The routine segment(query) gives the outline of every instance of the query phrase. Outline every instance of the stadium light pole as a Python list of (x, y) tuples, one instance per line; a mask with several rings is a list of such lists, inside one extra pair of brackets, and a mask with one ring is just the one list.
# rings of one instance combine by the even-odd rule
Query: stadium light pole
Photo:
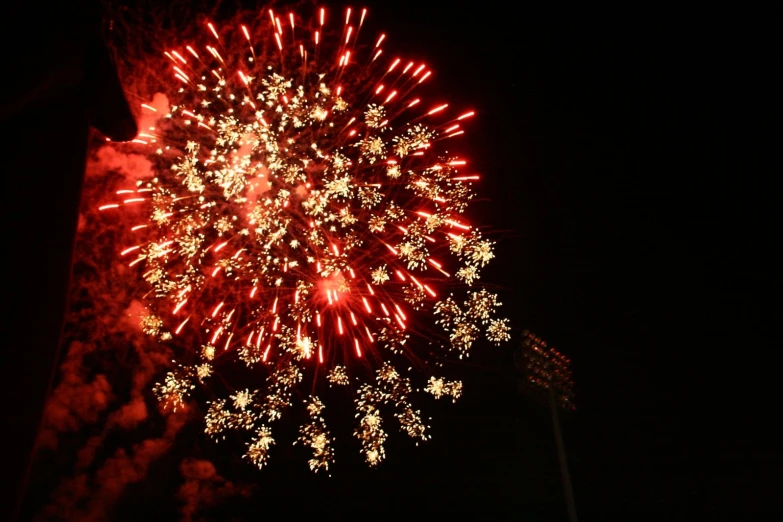
[(575, 410), (572, 374), (569, 368), (570, 360), (561, 353), (550, 347), (544, 341), (528, 330), (524, 330), (521, 348), (516, 357), (517, 366), (523, 375), (522, 388), (548, 403), (550, 409), (567, 509), (570, 522), (577, 522), (577, 517), (572, 486), (565, 453), (560, 423), (559, 412), (560, 408), (571, 411)]

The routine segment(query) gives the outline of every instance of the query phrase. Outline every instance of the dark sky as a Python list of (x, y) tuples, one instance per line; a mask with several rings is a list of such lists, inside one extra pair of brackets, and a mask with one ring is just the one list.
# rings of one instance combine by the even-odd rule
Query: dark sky
[[(774, 426), (772, 331), (774, 291), (772, 251), (779, 238), (774, 226), (773, 170), (759, 156), (772, 142), (760, 129), (772, 108), (764, 101), (771, 78), (765, 52), (772, 40), (760, 20), (723, 12), (686, 12), (672, 8), (594, 11), (542, 10), (490, 2), (446, 9), (424, 1), (369, 4), (372, 23), (388, 32), (389, 47), (430, 61), (437, 87), (452, 103), (477, 109), (466, 144), (472, 163), (483, 175), (480, 191), (488, 200), (476, 206), (482, 221), (498, 232), (497, 258), (482, 278), (500, 285), (506, 314), (518, 329), (529, 328), (573, 359), (578, 410), (562, 419), (578, 514), (582, 520), (657, 520), (679, 514), (726, 515), (735, 520), (765, 519), (781, 510), (779, 479), (783, 458)], [(295, 517), (297, 512), (345, 514), (348, 519), (394, 513), (420, 514), (465, 513), (489, 519), (567, 520), (548, 411), (516, 391), (510, 347), (489, 348), (470, 363), (465, 396), (457, 406), (432, 410), (433, 441), (415, 450), (399, 434), (391, 434), (387, 461), (378, 471), (367, 471), (357, 457), (346, 457), (331, 479), (309, 476), (298, 453), (282, 449), (262, 474), (223, 459), (220, 447), (198, 440), (198, 431), (183, 434), (193, 440), (155, 463), (147, 480), (128, 489), (118, 506), (117, 520), (135, 520), (164, 509), (167, 518), (176, 518), (177, 460), (193, 451), (215, 460), (220, 472), (259, 481), (259, 493), (205, 513), (221, 520), (256, 520), (269, 513)]]
[[(773, 252), (776, 238), (771, 195), (773, 171), (761, 157), (770, 140), (763, 133), (771, 75), (764, 63), (770, 39), (761, 18), (710, 10), (697, 12), (662, 7), (580, 12), (523, 7), (513, 10), (493, 2), (458, 11), (395, 3), (382, 9), (387, 20), (398, 10), (410, 13), (401, 30), (438, 60), (439, 81), (446, 81), (456, 96), (475, 100), (481, 116), (472, 137), (473, 157), (486, 176), (483, 188), (491, 200), (484, 217), (497, 229), (509, 231), (499, 247), (492, 280), (508, 288), (504, 299), (516, 320), (574, 358), (578, 410), (564, 425), (578, 511), (584, 520), (599, 520), (614, 512), (631, 521), (677, 513), (732, 514), (739, 518), (781, 511), (773, 469), (781, 470), (781, 455), (771, 423), (772, 344)], [(476, 406), (491, 411), (499, 436), (517, 438), (522, 449), (507, 455), (505, 443), (478, 449), (477, 463), (516, 458), (516, 472), (496, 466), (487, 502), (500, 510), (510, 497), (532, 509), (544, 509), (552, 520), (564, 519), (552, 447), (547, 447), (545, 419), (521, 411), (510, 425), (516, 397), (477, 391)]]

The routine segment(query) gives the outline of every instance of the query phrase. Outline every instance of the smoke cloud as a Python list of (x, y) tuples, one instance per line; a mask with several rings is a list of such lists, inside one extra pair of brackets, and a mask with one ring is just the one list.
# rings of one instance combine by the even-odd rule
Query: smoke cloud
[[(118, 258), (118, 253), (130, 241), (124, 215), (108, 215), (97, 208), (119, 188), (151, 174), (154, 165), (146, 157), (133, 151), (131, 145), (105, 144), (93, 152), (87, 166), (79, 228), (77, 236), (70, 302), (65, 331), (67, 346), (56, 385), (46, 404), (42, 427), (37, 440), (36, 461), (33, 473), (46, 474), (54, 450), (74, 455), (71, 468), (58, 471), (61, 478), (50, 496), (50, 503), (33, 518), (40, 520), (111, 520), (114, 508), (125, 492), (128, 485), (144, 480), (151, 464), (165, 454), (176, 443), (176, 435), (189, 418), (187, 410), (151, 415), (160, 406), (150, 392), (154, 383), (170, 366), (171, 356), (168, 348), (150, 340), (141, 333), (140, 322), (146, 311), (137, 299), (138, 275)], [(116, 433), (126, 433), (139, 442), (117, 444)], [(153, 105), (167, 111), (165, 95), (153, 98)], [(84, 434), (79, 438), (62, 438), (67, 433)], [(148, 434), (157, 431), (163, 434), (150, 438)]]
[[(164, 412), (152, 393), (152, 387), (171, 366), (172, 355), (167, 347), (153, 341), (140, 332), (140, 320), (147, 312), (138, 300), (139, 274), (118, 253), (135, 243), (127, 223), (138, 224), (142, 211), (134, 208), (99, 211), (101, 205), (118, 201), (117, 190), (134, 188), (137, 181), (154, 175), (156, 144), (166, 155), (179, 153), (156, 141), (157, 125), (170, 110), (168, 98), (160, 92), (170, 88), (160, 73), (166, 68), (163, 45), (187, 36), (195, 25), (196, 13), (209, 14), (218, 9), (220, 2), (207, 6), (191, 1), (153, 2), (145, 0), (129, 9), (124, 2), (102, 1), (111, 24), (106, 36), (112, 49), (130, 104), (136, 115), (141, 139), (149, 144), (95, 142), (88, 157), (75, 248), (69, 307), (64, 334), (63, 357), (52, 393), (48, 399), (36, 445), (36, 454), (29, 487), (38, 505), (22, 508), (34, 520), (102, 521), (115, 519), (113, 511), (131, 486), (148, 478), (149, 467), (172, 449), (182, 428), (195, 417), (187, 408)], [(183, 481), (177, 495), (182, 504), (182, 520), (195, 520), (198, 510), (212, 507), (232, 495), (248, 495), (250, 490), (223, 479), (209, 461), (188, 459), (178, 464)]]
[(253, 490), (248, 486), (238, 485), (226, 480), (218, 474), (213, 464), (208, 460), (185, 459), (180, 466), (180, 470), (185, 481), (179, 489), (178, 496), (183, 503), (181, 511), (182, 517), (181, 522), (192, 522), (196, 513), (201, 510), (217, 505), (229, 497), (238, 496), (249, 496)]
[[(151, 463), (165, 454), (174, 442), (176, 435), (187, 420), (188, 415), (185, 410), (167, 415), (165, 430), (161, 437), (145, 440), (132, 446), (129, 450), (119, 448), (91, 475), (85, 471), (63, 481), (54, 492), (51, 502), (38, 517), (38, 520), (62, 519), (76, 522), (87, 521), (98, 522), (112, 519), (112, 511), (128, 485), (139, 482), (146, 477)], [(85, 448), (96, 442), (92, 438)]]

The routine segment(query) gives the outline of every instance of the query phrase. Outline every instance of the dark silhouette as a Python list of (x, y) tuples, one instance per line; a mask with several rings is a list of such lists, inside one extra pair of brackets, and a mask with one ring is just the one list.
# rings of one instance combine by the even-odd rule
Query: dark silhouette
[(59, 346), (66, 301), (90, 125), (112, 140), (121, 141), (132, 140), (138, 131), (107, 49), (101, 37), (102, 21), (99, 3), (85, 0), (47, 4), (24, 2), (5, 14), (6, 30), (0, 32), (4, 59), (0, 96), (0, 164), (2, 171), (3, 243), (2, 284), (3, 297), (2, 330), (2, 359), (3, 467), (12, 484), (4, 485), (0, 519), (9, 520), (22, 494), (40, 418), (59, 357)]

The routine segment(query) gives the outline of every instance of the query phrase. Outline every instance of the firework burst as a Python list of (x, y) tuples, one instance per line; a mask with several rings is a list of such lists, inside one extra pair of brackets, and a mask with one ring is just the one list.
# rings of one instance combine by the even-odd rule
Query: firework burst
[[(403, 432), (418, 440), (428, 439), (427, 428), (410, 401), (416, 388), (399, 368), (411, 365), (427, 372), (421, 389), (436, 398), (461, 396), (462, 384), (431, 373), (434, 363), (451, 353), (464, 358), (481, 337), (498, 344), (509, 339), (508, 320), (496, 318), (497, 296), (477, 286), (481, 270), (493, 257), (493, 245), (464, 216), (479, 177), (467, 171), (466, 160), (445, 153), (442, 144), (460, 135), (471, 111), (453, 113), (447, 103), (417, 98), (417, 87), (432, 76), (426, 65), (383, 56), (384, 34), (365, 47), (357, 43), (367, 12), (346, 10), (334, 32), (329, 33), (323, 8), (307, 23), (292, 13), (281, 16), (270, 10), (264, 24), (223, 27), (208, 22), (201, 44), (191, 43), (165, 51), (173, 75), (169, 109), (136, 139), (136, 146), (147, 147), (156, 164), (156, 175), (118, 193), (121, 200), (102, 205), (101, 210), (141, 206), (145, 219), (131, 228), (138, 239), (121, 252), (136, 267), (149, 287), (144, 299), (150, 311), (142, 325), (144, 332), (180, 349), (179, 363), (154, 390), (171, 407), (183, 406), (197, 389), (209, 389), (205, 432), (222, 439), (230, 429), (248, 432), (246, 458), (261, 468), (275, 443), (271, 427), (300, 394), (299, 383), (313, 379), (313, 389), (357, 383), (355, 433), (366, 461), (373, 466), (384, 460), (385, 411), (390, 411)], [(315, 394), (304, 394), (307, 417), (297, 442), (312, 450), (311, 470), (327, 469), (334, 458), (332, 438), (326, 424), (324, 403)]]

